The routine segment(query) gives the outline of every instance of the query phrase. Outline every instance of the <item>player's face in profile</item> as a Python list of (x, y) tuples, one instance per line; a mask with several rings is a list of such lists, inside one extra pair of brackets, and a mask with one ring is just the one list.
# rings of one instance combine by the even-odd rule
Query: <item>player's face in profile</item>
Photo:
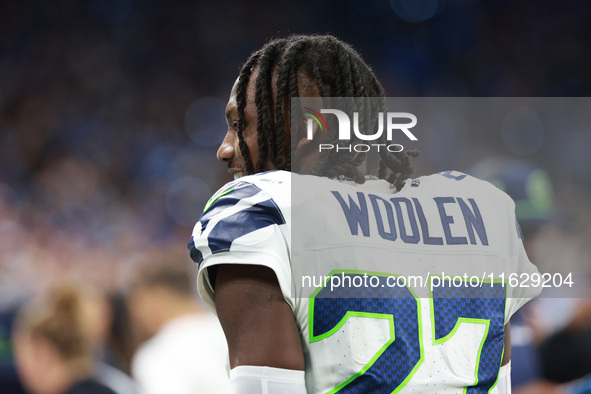
[[(226, 110), (226, 117), (228, 128), (226, 135), (217, 152), (217, 158), (228, 165), (228, 171), (235, 179), (247, 174), (246, 165), (239, 144), (237, 130), (238, 115), (236, 98), (238, 78), (231, 91)], [(246, 105), (244, 111), (244, 122), (243, 137), (248, 148), (251, 161), (255, 167), (258, 160), (259, 150), (257, 139), (257, 109), (255, 103), (255, 83), (259, 70), (255, 67), (250, 77), (246, 91)], [(296, 147), (292, 161), (292, 167), (295, 172), (302, 173), (310, 173), (318, 159), (317, 144), (327, 137), (319, 132), (312, 143), (306, 139), (302, 138)], [(306, 97), (320, 97), (317, 86), (307, 82), (303, 88)], [(285, 118), (285, 125), (286, 137), (284, 141), (284, 148), (288, 149), (291, 136), (290, 117), (288, 114)], [(268, 160), (263, 167), (263, 171), (276, 169), (275, 165)]]
[[(226, 118), (228, 125), (228, 131), (222, 143), (218, 149), (217, 154), (218, 160), (228, 164), (229, 172), (235, 179), (247, 173), (246, 165), (239, 146), (239, 139), (237, 134), (238, 120), (238, 115), (236, 99), (238, 79), (232, 89), (226, 109)], [(257, 72), (256, 68), (252, 73), (247, 86), (246, 97), (246, 105), (244, 111), (244, 128), (242, 132), (247, 146), (252, 163), (255, 167), (258, 159), (259, 149), (257, 139), (257, 115), (255, 103), (255, 83)], [(263, 170), (268, 170), (273, 169), (272, 164), (268, 163)]]

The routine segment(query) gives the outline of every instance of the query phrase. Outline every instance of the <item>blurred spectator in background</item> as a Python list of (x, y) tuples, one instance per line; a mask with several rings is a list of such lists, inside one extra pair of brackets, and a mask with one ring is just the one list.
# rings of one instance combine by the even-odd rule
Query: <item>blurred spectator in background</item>
[(216, 317), (206, 310), (197, 299), (194, 287), (195, 277), (192, 264), (186, 260), (184, 253), (163, 253), (138, 266), (130, 292), (129, 305), (132, 321), (140, 336), (147, 340), (139, 347), (132, 361), (132, 375), (137, 380), (144, 394), (169, 394), (222, 393), (230, 392), (229, 380), (226, 370), (228, 353), (224, 335)]
[(567, 382), (581, 377), (587, 374), (591, 374), (591, 304), (589, 299), (580, 299), (574, 309), (573, 318), (569, 320), (565, 328), (553, 334), (541, 344), (540, 349), (542, 360), (543, 371), (546, 378), (557, 382)]
[(136, 394), (138, 390), (134, 381), (127, 375), (118, 369), (119, 365), (115, 364), (117, 368), (109, 364), (109, 362), (113, 362), (111, 343), (112, 336), (111, 331), (114, 311), (108, 299), (103, 295), (86, 288), (82, 296), (83, 304), (86, 310), (84, 324), (91, 349), (97, 361), (95, 368), (95, 375), (98, 380), (119, 394)]
[(91, 325), (96, 323), (94, 310), (85, 303), (80, 289), (71, 284), (61, 283), (50, 289), (47, 295), (31, 302), (19, 311), (13, 335), (14, 349), (17, 368), (25, 387), (35, 394), (114, 394), (115, 392), (97, 380), (95, 369), (96, 363), (93, 357), (90, 337)]
[[(566, 388), (557, 384), (580, 378), (591, 372), (591, 311), (588, 299), (571, 298), (574, 292), (562, 293), (549, 293), (547, 291), (513, 316), (511, 323), (512, 386), (515, 393), (524, 394), (560, 393)], [(489, 181), (511, 196), (515, 203), (516, 217), (520, 227), (525, 248), (531, 260), (536, 264), (541, 258), (536, 251), (534, 244), (545, 226), (552, 225), (551, 220), (555, 215), (553, 205), (553, 188), (551, 179), (545, 171), (534, 164), (523, 160), (507, 160), (495, 157), (481, 160), (468, 172), (472, 175)], [(579, 273), (570, 271), (571, 277), (578, 287), (584, 287), (584, 281)], [(570, 268), (562, 272), (565, 277), (574, 266), (563, 260), (562, 264)], [(573, 393), (583, 391), (569, 391)]]
[(25, 392), (17, 373), (13, 358), (13, 347), (11, 341), (11, 336), (12, 328), (17, 310), (11, 308), (10, 310), (0, 311), (0, 386), (4, 392), (12, 394), (24, 394)]
[(137, 343), (132, 329), (131, 318), (129, 315), (127, 296), (122, 290), (109, 295), (110, 312), (112, 317), (106, 347), (107, 351), (103, 358), (110, 364), (116, 367), (127, 374), (131, 374), (131, 361), (137, 347)]

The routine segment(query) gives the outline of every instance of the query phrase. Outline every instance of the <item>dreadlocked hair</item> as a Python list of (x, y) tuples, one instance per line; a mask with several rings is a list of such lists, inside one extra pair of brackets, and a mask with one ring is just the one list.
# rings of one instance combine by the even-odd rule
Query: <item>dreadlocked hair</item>
[[(352, 47), (330, 35), (293, 35), (286, 38), (274, 39), (252, 54), (241, 69), (236, 89), (237, 123), (239, 146), (248, 174), (264, 171), (263, 165), (269, 162), (277, 169), (291, 171), (291, 147), (305, 136), (302, 122), (292, 122), (291, 137), (289, 141), (286, 129), (286, 119), (305, 119), (301, 106), (295, 106), (295, 114), (291, 114), (291, 98), (300, 96), (300, 90), (306, 77), (317, 87), (321, 98), (376, 97), (380, 100), (354, 100), (355, 111), (377, 111), (384, 108), (384, 90), (372, 70)], [(331, 177), (343, 176), (364, 184), (365, 178), (360, 168), (367, 158), (367, 152), (352, 152), (341, 150), (322, 155), (313, 170), (313, 174)], [(378, 177), (386, 180), (399, 190), (414, 171), (409, 160), (419, 155), (418, 151), (405, 151), (393, 153), (380, 149), (379, 154), (380, 158)], [(255, 102), (257, 114), (257, 142), (260, 151), (255, 164), (251, 160), (248, 147), (243, 137), (247, 84), (255, 67), (258, 71), (255, 83)], [(337, 127), (330, 127), (327, 143), (342, 147), (343, 142), (339, 141)], [(367, 116), (362, 122), (364, 127), (373, 127)], [(387, 144), (386, 133), (382, 133), (378, 142)], [(357, 136), (352, 136), (350, 143), (361, 142)]]

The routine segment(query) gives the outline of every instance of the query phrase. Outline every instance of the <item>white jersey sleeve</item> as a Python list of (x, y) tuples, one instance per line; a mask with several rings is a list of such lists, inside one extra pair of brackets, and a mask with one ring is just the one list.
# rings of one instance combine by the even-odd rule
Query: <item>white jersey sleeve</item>
[(215, 312), (213, 297), (213, 288), (208, 276), (207, 268), (218, 264), (245, 264), (266, 266), (274, 271), (284, 294), (289, 294), (291, 287), (291, 276), (289, 254), (289, 227), (287, 223), (289, 216), (289, 183), (284, 181), (290, 174), (282, 171), (274, 171), (241, 178), (227, 184), (214, 194), (205, 207), (204, 212), (194, 229), (189, 246), (192, 258), (199, 265), (198, 282), (198, 291), (205, 303)]

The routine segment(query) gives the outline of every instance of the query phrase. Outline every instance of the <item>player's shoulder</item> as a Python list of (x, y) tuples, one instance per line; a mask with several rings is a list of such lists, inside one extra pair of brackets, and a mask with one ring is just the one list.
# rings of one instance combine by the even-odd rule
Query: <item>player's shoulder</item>
[(237, 179), (237, 181), (247, 182), (263, 186), (267, 185), (280, 184), (284, 184), (289, 182), (293, 173), (288, 171), (280, 170), (271, 170), (269, 171), (261, 172), (256, 174), (244, 176)]
[(225, 206), (230, 203), (233, 205), (240, 201), (259, 196), (264, 195), (270, 198), (279, 194), (285, 194), (285, 190), (289, 190), (290, 173), (285, 171), (270, 171), (252, 175), (244, 176), (237, 179), (226, 184), (213, 194), (206, 204), (203, 212), (205, 213), (217, 207)]
[(407, 181), (411, 188), (416, 187), (421, 187), (438, 193), (450, 192), (456, 194), (460, 193), (500, 200), (513, 205), (513, 201), (509, 195), (490, 182), (456, 170), (447, 170), (433, 174), (419, 177), (415, 179), (411, 179)]
[(284, 186), (289, 182), (289, 173), (282, 171), (274, 171), (249, 176), (245, 176), (228, 183), (221, 188), (209, 199), (204, 208), (203, 213), (193, 229), (193, 234), (188, 246), (193, 260), (199, 264), (203, 261), (204, 256), (229, 250), (236, 239), (256, 231), (272, 225), (283, 225), (289, 222), (289, 188)]

